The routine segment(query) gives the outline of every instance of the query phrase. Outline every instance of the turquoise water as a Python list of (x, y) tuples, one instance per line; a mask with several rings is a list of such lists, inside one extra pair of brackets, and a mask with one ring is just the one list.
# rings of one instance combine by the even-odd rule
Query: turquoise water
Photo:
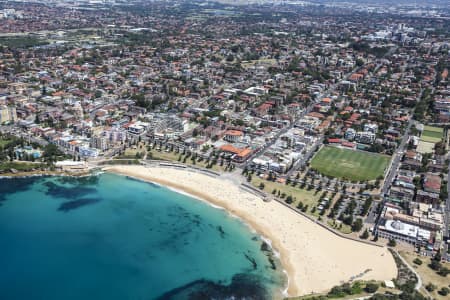
[(159, 186), (112, 174), (80, 178), (58, 177), (11, 179), (0, 179), (0, 296), (1, 300), (20, 299), (63, 299), (67, 300), (76, 299), (223, 299), (234, 297), (241, 299), (271, 299), (274, 293), (279, 293), (284, 285), (284, 277), (278, 262), (262, 240), (245, 225), (222, 210), (214, 208), (202, 202)]

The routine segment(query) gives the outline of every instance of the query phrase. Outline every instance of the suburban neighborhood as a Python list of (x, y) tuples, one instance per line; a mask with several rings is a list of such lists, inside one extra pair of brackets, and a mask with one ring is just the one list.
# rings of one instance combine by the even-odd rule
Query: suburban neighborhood
[[(450, 252), (449, 147), (450, 99), (449, 69), (450, 37), (449, 11), (424, 8), (415, 15), (402, 10), (382, 8), (384, 14), (368, 14), (369, 7), (294, 5), (237, 7), (225, 2), (178, 1), (137, 3), (153, 13), (142, 13), (132, 4), (120, 1), (104, 4), (100, 1), (70, 1), (65, 4), (0, 2), (0, 171), (3, 175), (61, 171), (77, 174), (102, 166), (124, 163), (189, 168), (230, 177), (244, 188), (268, 201), (278, 201), (335, 233), (352, 239), (409, 250), (422, 260), (439, 258), (440, 264), (435, 272), (449, 273)], [(438, 300), (446, 297), (428, 289)]]

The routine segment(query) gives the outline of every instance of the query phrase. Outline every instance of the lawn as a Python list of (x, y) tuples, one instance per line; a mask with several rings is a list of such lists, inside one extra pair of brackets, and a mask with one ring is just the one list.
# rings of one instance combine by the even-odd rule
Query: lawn
[(127, 148), (122, 156), (122, 158), (128, 158), (132, 159), (136, 158), (136, 154), (139, 153), (143, 157), (147, 151), (146, 148), (147, 147), (143, 144), (139, 144), (138, 146), (131, 148)]
[[(395, 294), (400, 293), (396, 290), (383, 287), (381, 282), (371, 281), (363, 282), (365, 281), (357, 281), (350, 284), (354, 287), (351, 289), (354, 294), (349, 294), (345, 293), (340, 297), (335, 296), (331, 295), (327, 292), (322, 293), (312, 294), (302, 296), (289, 298), (285, 298), (285, 300), (307, 300), (324, 299), (322, 300), (331, 299), (338, 299), (342, 300), (355, 299), (360, 299), (369, 298), (370, 293), (366, 292), (364, 289), (369, 282), (376, 283), (379, 287), (377, 293), (383, 294), (387, 292)], [(355, 285), (358, 284), (358, 287)]]
[[(182, 163), (183, 161), (178, 160), (181, 154), (179, 153), (171, 152), (167, 152), (164, 150), (154, 150), (150, 151), (151, 155), (151, 159), (158, 160), (164, 160), (171, 161), (177, 163)], [(197, 167), (206, 168), (207, 164), (206, 165), (206, 160), (202, 160), (201, 162), (196, 161), (196, 163), (194, 164), (190, 157), (186, 160), (185, 164), (189, 165), (196, 165)], [(209, 170), (221, 172), (219, 171), (225, 171), (225, 164), (222, 166), (221, 167), (219, 163), (212, 165), (211, 169)], [(150, 156), (146, 158), (150, 159)], [(183, 154), (182, 157), (184, 157)]]
[(340, 231), (341, 233), (348, 234), (352, 233), (352, 229), (350, 225), (345, 224), (345, 223), (330, 219), (327, 222), (327, 223), (329, 227), (334, 229)]
[(13, 141), (14, 140), (10, 139), (0, 138), (0, 148), (4, 147)]
[(421, 140), (428, 142), (436, 143), (442, 140), (443, 134), (443, 129), (438, 127), (426, 126), (425, 126), (421, 136)]
[[(404, 251), (400, 251), (401, 256), (406, 259), (410, 266), (414, 268), (421, 278), (423, 282), (423, 286), (425, 286), (430, 282), (437, 286), (436, 290), (430, 293), (435, 299), (447, 299), (447, 298), (438, 294), (437, 291), (446, 285), (448, 288), (450, 281), (449, 276), (445, 277), (441, 276), (438, 274), (427, 265), (430, 264), (430, 257), (420, 257), (413, 253)], [(420, 265), (418, 265), (413, 262), (415, 258), (419, 258), (423, 263)], [(450, 268), (450, 266), (447, 262), (442, 264), (448, 268)]]
[(317, 193), (313, 190), (300, 189), (298, 186), (294, 187), (290, 184), (288, 185), (281, 183), (265, 180), (257, 177), (255, 173), (252, 177), (252, 183), (255, 187), (259, 187), (260, 183), (264, 183), (264, 189), (267, 193), (271, 193), (275, 189), (281, 193), (285, 193), (287, 198), (290, 194), (294, 199), (292, 205), (295, 206), (301, 201), (304, 205), (308, 205), (310, 209), (313, 207), (318, 205), (320, 196), (322, 192)]
[(382, 176), (390, 161), (391, 157), (384, 155), (366, 152), (328, 146), (324, 146), (313, 158), (310, 164), (312, 169), (316, 170), (324, 175), (354, 181), (376, 180), (378, 176)]
[(7, 140), (4, 140), (0, 139), (0, 147), (2, 147), (2, 148), (7, 145), (9, 145), (7, 144), (11, 141)]
[[(312, 210), (318, 206), (320, 201), (321, 196), (324, 191), (319, 192), (315, 190), (302, 189), (298, 185), (294, 186), (291, 184), (287, 185), (283, 183), (271, 181), (266, 180), (259, 177), (254, 174), (251, 182), (254, 187), (260, 188), (260, 184), (264, 182), (264, 191), (273, 194), (273, 190), (280, 191), (280, 194), (285, 194), (286, 196), (281, 200), (285, 200), (287, 196), (292, 196), (293, 200), (291, 206), (298, 208), (298, 204), (302, 201), (303, 206), (308, 206), (307, 210), (304, 212), (311, 216), (316, 218), (320, 218), (332, 228), (336, 229), (342, 233), (347, 234), (351, 233), (351, 227), (345, 224), (341, 223), (342, 227), (334, 223), (334, 220), (329, 220), (326, 215), (321, 216), (318, 209), (314, 209), (314, 213)], [(325, 196), (330, 199), (330, 192)], [(334, 201), (331, 198), (330, 201)]]
[(37, 169), (41, 167), (43, 165), (39, 163), (19, 162), (3, 162), (1, 163), (0, 164), (0, 171), (3, 172), (8, 172), (12, 169), (14, 169), (18, 171), (29, 171), (33, 169)]

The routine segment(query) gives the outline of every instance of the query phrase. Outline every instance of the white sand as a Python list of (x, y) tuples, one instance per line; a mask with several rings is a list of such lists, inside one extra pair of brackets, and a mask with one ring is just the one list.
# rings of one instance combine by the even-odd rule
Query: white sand
[(195, 172), (174, 169), (137, 166), (115, 166), (106, 168), (110, 171), (139, 178), (183, 190), (224, 208), (234, 215), (240, 217), (261, 234), (271, 239), (274, 247), (281, 255), (281, 261), (289, 276), (289, 285), (288, 292), (290, 296), (297, 296), (312, 293), (324, 292), (344, 281), (349, 281), (351, 277), (362, 273), (367, 269), (372, 269), (358, 280), (389, 280), (396, 277), (397, 271), (393, 257), (386, 248), (369, 245), (339, 237), (286, 207), (275, 201), (265, 202), (252, 194), (244, 191), (231, 182), (221, 178), (215, 178)]

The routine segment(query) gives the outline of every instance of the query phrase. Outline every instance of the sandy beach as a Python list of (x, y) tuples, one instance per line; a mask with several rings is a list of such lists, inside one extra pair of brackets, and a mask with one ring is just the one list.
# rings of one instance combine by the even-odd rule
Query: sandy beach
[(216, 178), (192, 171), (166, 168), (137, 166), (112, 166), (104, 169), (109, 171), (142, 179), (182, 190), (226, 209), (232, 214), (241, 218), (258, 232), (272, 241), (273, 247), (281, 254), (281, 261), (289, 276), (289, 283), (288, 292), (290, 296), (296, 296), (327, 291), (334, 286), (350, 280), (354, 276), (370, 270), (357, 279), (364, 280), (389, 280), (396, 277), (397, 271), (394, 260), (387, 248), (378, 247), (346, 239), (338, 236), (275, 201), (265, 202), (256, 196), (241, 189), (234, 183), (220, 177)]

